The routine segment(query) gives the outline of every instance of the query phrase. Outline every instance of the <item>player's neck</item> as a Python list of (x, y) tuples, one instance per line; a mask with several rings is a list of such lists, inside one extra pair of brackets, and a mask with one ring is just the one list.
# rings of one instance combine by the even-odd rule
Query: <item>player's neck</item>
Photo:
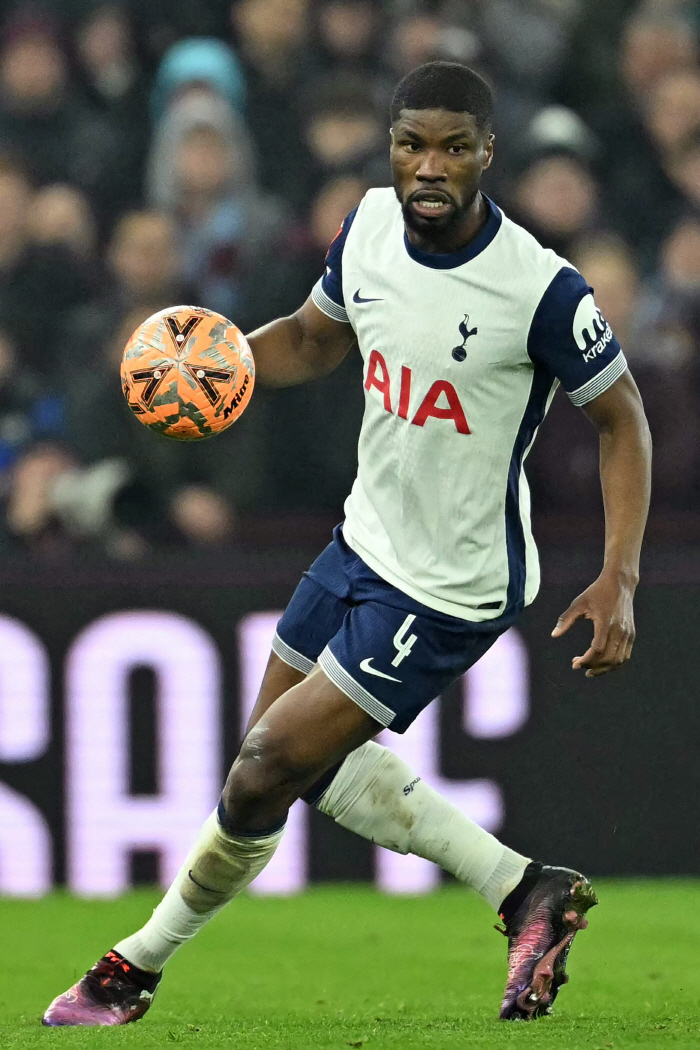
[(428, 234), (418, 232), (407, 225), (406, 231), (409, 242), (415, 247), (428, 253), (441, 254), (459, 250), (465, 247), (478, 236), (485, 225), (489, 215), (488, 206), (482, 193), (478, 191), (471, 205), (463, 218), (455, 227), (432, 236)]

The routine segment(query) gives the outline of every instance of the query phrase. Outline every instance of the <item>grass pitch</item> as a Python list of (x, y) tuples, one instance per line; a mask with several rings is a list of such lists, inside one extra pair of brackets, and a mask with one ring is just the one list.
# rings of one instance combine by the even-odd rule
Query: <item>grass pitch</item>
[(0, 1048), (48, 1048), (138, 1047), (147, 1050), (180, 1044), (183, 1050), (267, 1050), (365, 1047), (369, 1050), (441, 1050), (445, 1048), (565, 1048), (700, 1047), (700, 929), (697, 918), (700, 883), (691, 881), (614, 882), (598, 885), (602, 905), (591, 913), (590, 929), (577, 937), (570, 959), (571, 984), (560, 993), (555, 1016), (530, 1024), (497, 1022), (496, 1017), (504, 980), (505, 940), (492, 930), (493, 915), (478, 897), (455, 887), (423, 899), (388, 898), (367, 889), (322, 887), (294, 899), (243, 898), (233, 904), (172, 960), (150, 1013), (139, 1023), (118, 1029), (42, 1029), (38, 1023), (44, 1007), (120, 937), (142, 923), (159, 896), (141, 891), (111, 903), (78, 901), (59, 894), (36, 903), (0, 901)]

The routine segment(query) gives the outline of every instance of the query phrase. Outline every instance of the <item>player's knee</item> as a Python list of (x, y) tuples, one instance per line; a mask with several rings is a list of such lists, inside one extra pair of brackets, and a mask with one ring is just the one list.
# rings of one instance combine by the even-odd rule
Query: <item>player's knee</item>
[(231, 770), (222, 796), (225, 808), (229, 816), (235, 814), (247, 824), (254, 823), (258, 816), (263, 826), (271, 808), (289, 806), (301, 793), (308, 780), (310, 773), (302, 757), (296, 754), (289, 740), (277, 739), (268, 731), (255, 728), (249, 733)]

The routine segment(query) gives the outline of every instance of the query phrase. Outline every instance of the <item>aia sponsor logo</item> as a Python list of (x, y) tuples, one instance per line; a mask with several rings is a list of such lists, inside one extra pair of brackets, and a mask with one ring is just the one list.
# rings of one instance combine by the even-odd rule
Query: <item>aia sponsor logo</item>
[[(416, 426), (423, 427), (429, 418), (452, 421), (458, 433), (467, 435), (471, 433), (464, 410), (455, 387), (448, 380), (438, 380), (434, 381), (420, 402), (415, 413), (409, 420), (409, 408), (412, 394), (413, 374), (411, 369), (402, 365), (398, 389), (397, 416)], [(379, 351), (374, 350), (370, 353), (364, 386), (368, 392), (374, 388), (381, 394), (384, 409), (390, 414), (394, 414), (393, 406), (396, 400), (396, 379), (393, 385), (385, 359)]]

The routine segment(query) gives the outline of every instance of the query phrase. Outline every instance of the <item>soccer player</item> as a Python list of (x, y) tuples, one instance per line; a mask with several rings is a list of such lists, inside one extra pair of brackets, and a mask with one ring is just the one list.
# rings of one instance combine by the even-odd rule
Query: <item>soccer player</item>
[(389, 849), (430, 859), (479, 892), (498, 911), (508, 938), (508, 973), (500, 1017), (527, 1020), (548, 1013), (562, 983), (571, 942), (597, 897), (585, 876), (566, 868), (546, 866), (505, 847), (427, 786), (388, 749), (371, 740), (384, 726), (403, 733), (425, 706), (477, 661), (536, 595), (539, 579), (523, 462), (559, 381), (598, 428), (606, 527), (604, 563), (600, 575), (562, 614), (552, 634), (558, 638), (581, 616), (594, 622), (593, 644), (572, 663), (590, 678), (605, 674), (630, 659), (634, 638), (633, 605), (649, 491), (650, 439), (640, 397), (618, 344), (579, 272), (512, 222), (479, 189), (493, 152), (491, 89), (476, 73), (458, 64), (437, 62), (421, 66), (399, 82), (391, 107), (391, 155), (394, 189), (371, 189), (345, 220), (328, 253), (325, 273), (297, 314), (274, 321), (249, 336), (261, 379), (284, 387), (326, 374), (358, 343), (364, 362), (365, 413), (359, 441), (359, 472), (332, 542), (305, 574), (281, 620), (249, 729), (220, 799), (173, 884), (144, 927), (115, 946), (71, 989), (54, 1000), (43, 1018), (47, 1025), (120, 1025), (139, 1019), (148, 1009), (168, 958), (265, 868), (281, 839), (289, 806), (301, 796), (347, 828)]

